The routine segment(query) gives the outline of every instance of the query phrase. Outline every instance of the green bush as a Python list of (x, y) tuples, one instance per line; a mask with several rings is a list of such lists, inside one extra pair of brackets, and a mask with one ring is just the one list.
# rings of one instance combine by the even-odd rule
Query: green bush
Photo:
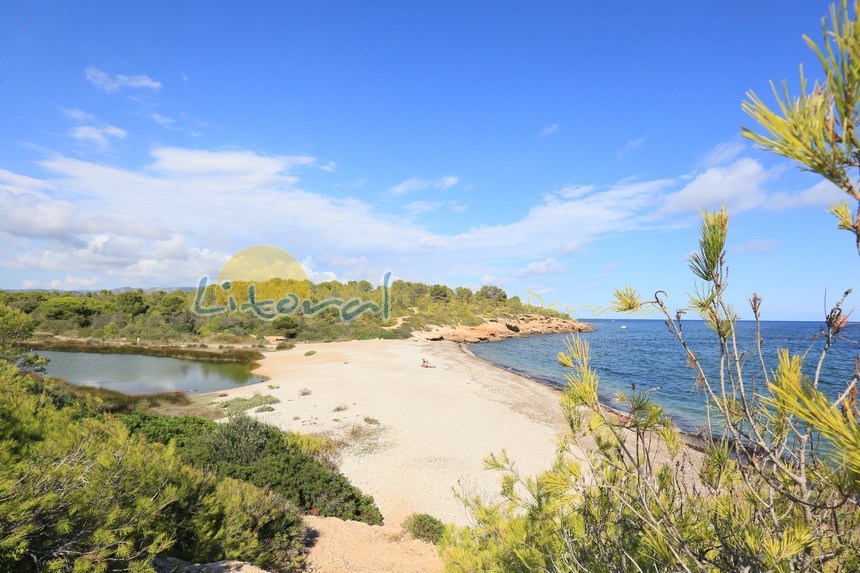
[(185, 464), (172, 446), (150, 443), (129, 431), (118, 419), (102, 416), (78, 400), (61, 407), (55, 406), (55, 397), (41, 391), (49, 381), (36, 385), (7, 365), (0, 365), (0, 520), (0, 571), (152, 571), (151, 562), (160, 553), (200, 563), (232, 558), (255, 562), (286, 572), (301, 561), (303, 532), (300, 514), (280, 496), (246, 484), (224, 481)]
[(172, 439), (179, 452), (187, 446), (189, 439), (196, 439), (200, 436), (214, 431), (218, 424), (214, 422), (193, 416), (162, 416), (150, 415), (139, 412), (117, 416), (129, 429), (132, 434), (142, 433), (149, 441), (168, 444)]
[(434, 544), (438, 543), (442, 537), (445, 531), (445, 526), (440, 520), (428, 514), (416, 514), (409, 515), (402, 525), (403, 529), (407, 532), (414, 538)]
[(304, 527), (292, 508), (280, 495), (231, 478), (225, 478), (218, 482), (213, 495), (208, 496), (204, 501), (202, 511), (194, 518), (194, 528), (200, 535), (196, 554), (212, 556), (206, 560), (237, 559), (249, 561), (261, 567), (293, 570), (301, 565), (300, 554), (294, 549), (295, 539), (303, 539)]
[(350, 520), (357, 520), (372, 524), (382, 524), (382, 517), (372, 497), (363, 494), (336, 470), (321, 464), (303, 451), (299, 445), (275, 428), (243, 415), (230, 417), (228, 422), (218, 425), (214, 432), (203, 437), (187, 449), (188, 461), (216, 470), (218, 474), (248, 481), (259, 486), (267, 485), (304, 511)]
[(269, 487), (303, 511), (374, 524), (382, 524), (382, 517), (372, 497), (365, 495), (336, 470), (334, 443), (324, 438), (287, 433), (242, 414), (231, 416), (228, 421), (220, 424), (192, 418), (173, 418), (136, 413), (120, 418), (136, 431), (142, 432), (150, 440), (167, 443), (172, 440), (180, 456), (188, 463), (214, 472), (218, 475), (247, 481), (261, 487)]

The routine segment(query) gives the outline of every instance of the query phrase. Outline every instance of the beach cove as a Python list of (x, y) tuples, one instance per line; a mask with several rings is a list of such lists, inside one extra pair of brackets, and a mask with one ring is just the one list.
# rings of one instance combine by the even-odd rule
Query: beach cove
[[(428, 513), (446, 522), (468, 524), (468, 516), (454, 492), (493, 498), (498, 490), (499, 475), (483, 470), (483, 458), (505, 449), (523, 475), (532, 475), (548, 468), (554, 459), (556, 434), (561, 431), (563, 422), (558, 403), (559, 391), (527, 378), (483, 362), (455, 342), (412, 340), (377, 340), (301, 344), (289, 351), (268, 353), (254, 373), (267, 378), (266, 382), (220, 392), (219, 400), (263, 394), (279, 399), (271, 411), (251, 415), (284, 430), (324, 434), (349, 443), (341, 451), (340, 469), (352, 483), (374, 497), (388, 525), (397, 525), (412, 512)], [(423, 359), (434, 367), (421, 367)]]

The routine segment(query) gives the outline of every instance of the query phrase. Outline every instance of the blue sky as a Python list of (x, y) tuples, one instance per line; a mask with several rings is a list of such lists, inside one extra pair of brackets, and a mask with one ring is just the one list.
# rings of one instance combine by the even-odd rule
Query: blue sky
[(828, 2), (451, 2), (35, 2), (12, 0), (0, 4), (0, 197), (0, 288), (103, 288), (195, 285), (201, 275), (214, 276), (230, 255), (253, 244), (276, 244), (303, 262), (313, 280), (379, 279), (387, 269), (403, 279), (474, 287), (495, 283), (512, 293), (572, 308), (609, 303), (613, 288), (629, 284), (644, 293), (665, 289), (671, 306), (683, 305), (694, 284), (684, 260), (695, 247), (698, 208), (728, 207), (733, 215), (728, 259), (734, 301), (745, 318), (744, 299), (756, 289), (764, 298), (766, 318), (819, 320), (826, 304), (847, 288), (858, 287), (858, 257), (849, 233), (837, 230), (825, 207), (840, 196), (816, 177), (752, 147), (739, 137), (739, 126), (753, 124), (740, 110), (746, 90), (769, 94), (769, 80), (797, 80), (800, 62), (814, 78), (818, 68), (801, 35), (819, 38)]

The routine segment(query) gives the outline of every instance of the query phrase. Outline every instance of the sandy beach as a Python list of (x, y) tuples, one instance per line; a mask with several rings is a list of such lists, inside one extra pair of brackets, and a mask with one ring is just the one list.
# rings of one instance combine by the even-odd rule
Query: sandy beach
[[(281, 428), (306, 433), (321, 433), (350, 443), (342, 450), (341, 469), (351, 482), (374, 497), (388, 525), (397, 525), (412, 512), (430, 513), (443, 521), (466, 525), (468, 518), (454, 492), (492, 496), (498, 491), (498, 475), (483, 469), (483, 458), (505, 448), (523, 475), (536, 473), (550, 466), (554, 456), (554, 437), (561, 429), (562, 420), (558, 406), (558, 391), (478, 360), (456, 343), (409, 340), (372, 340), (347, 342), (301, 344), (291, 350), (268, 353), (255, 373), (269, 378), (265, 382), (227, 391), (228, 398), (266, 393), (280, 399), (271, 412), (250, 414)], [(422, 360), (427, 360), (434, 368), (421, 368)]]

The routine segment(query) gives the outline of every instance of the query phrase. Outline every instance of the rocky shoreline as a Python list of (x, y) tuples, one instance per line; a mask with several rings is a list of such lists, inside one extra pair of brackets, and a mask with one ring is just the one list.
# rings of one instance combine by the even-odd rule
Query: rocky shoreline
[(559, 334), (589, 332), (594, 330), (589, 324), (580, 322), (575, 319), (569, 319), (532, 314), (522, 314), (505, 318), (488, 318), (483, 324), (476, 326), (459, 325), (455, 326), (431, 326), (428, 330), (414, 333), (414, 337), (423, 340), (438, 341), (442, 340), (465, 343), (477, 343), (540, 334)]

